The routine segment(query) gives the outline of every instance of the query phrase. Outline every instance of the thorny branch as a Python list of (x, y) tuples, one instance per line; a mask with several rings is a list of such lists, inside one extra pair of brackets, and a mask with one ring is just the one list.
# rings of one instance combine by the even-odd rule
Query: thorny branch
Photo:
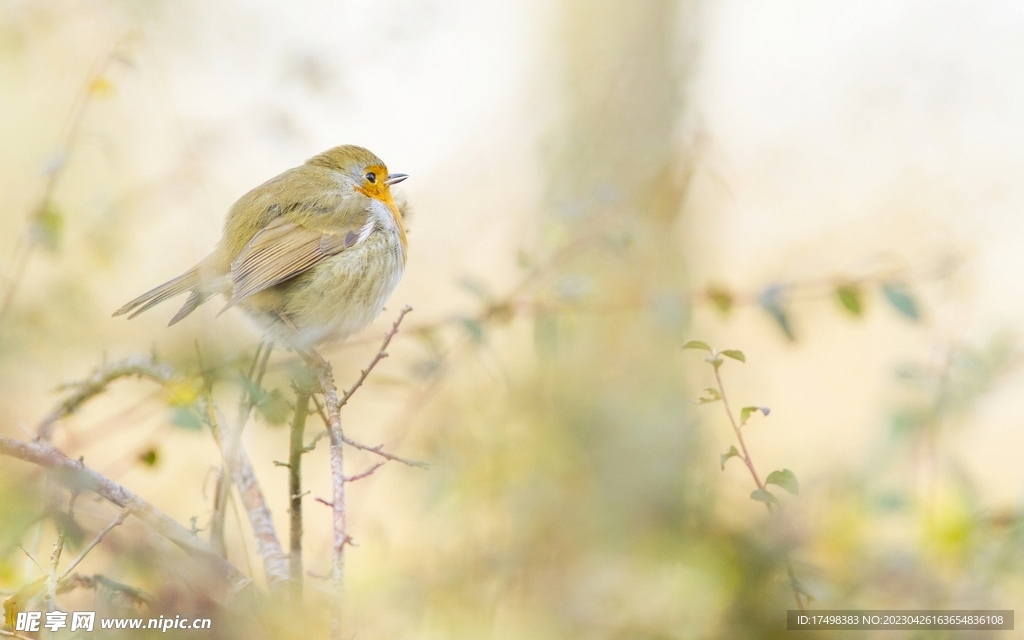
[[(411, 467), (428, 468), (428, 463), (398, 456), (383, 450), (384, 445), (382, 444), (372, 447), (361, 443), (344, 436), (343, 441), (346, 444), (354, 448), (372, 453), (384, 458), (387, 460), (401, 463)], [(325, 427), (329, 426), (329, 419), (323, 407), (315, 397), (312, 399), (319, 415), (324, 423)], [(305, 451), (312, 451), (315, 447), (318, 441), (329, 435), (329, 431), (325, 429), (314, 437), (310, 444), (305, 447)]]
[(337, 387), (334, 381), (331, 365), (314, 351), (308, 353), (323, 395), (326, 409), (330, 447), (330, 459), (333, 493), (331, 505), (333, 512), (333, 528), (331, 578), (333, 597), (331, 602), (330, 633), (332, 640), (340, 640), (343, 636), (343, 585), (345, 554), (345, 546), (350, 543), (347, 527), (347, 517), (345, 496), (344, 453), (345, 438), (339, 413), (342, 406), (362, 384), (378, 362), (387, 356), (386, 348), (397, 333), (402, 320), (412, 309), (406, 305), (386, 335), (380, 349), (356, 382), (341, 400), (338, 395)]

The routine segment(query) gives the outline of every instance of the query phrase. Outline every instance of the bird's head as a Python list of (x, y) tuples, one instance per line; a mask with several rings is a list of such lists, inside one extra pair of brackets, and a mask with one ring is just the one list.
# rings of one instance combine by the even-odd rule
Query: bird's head
[(352, 182), (353, 188), (368, 197), (382, 201), (394, 207), (394, 201), (390, 192), (390, 187), (406, 179), (407, 174), (389, 173), (386, 166), (380, 158), (365, 148), (353, 145), (345, 145), (330, 149), (310, 159), (307, 163), (322, 166), (341, 173)]

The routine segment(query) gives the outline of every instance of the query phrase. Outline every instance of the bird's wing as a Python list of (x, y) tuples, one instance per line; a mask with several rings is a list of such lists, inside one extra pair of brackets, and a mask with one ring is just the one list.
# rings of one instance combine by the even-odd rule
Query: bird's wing
[(231, 298), (221, 313), (247, 297), (278, 284), (295, 276), (310, 268), (325, 258), (336, 254), (365, 239), (373, 220), (365, 220), (361, 226), (330, 232), (325, 232), (306, 228), (283, 217), (277, 217), (256, 234), (231, 265), (231, 277), (234, 285)]

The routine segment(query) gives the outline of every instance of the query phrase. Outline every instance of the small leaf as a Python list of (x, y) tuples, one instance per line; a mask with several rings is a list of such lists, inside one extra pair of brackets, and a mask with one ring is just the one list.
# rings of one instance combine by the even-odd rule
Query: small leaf
[(745, 356), (743, 352), (738, 350), (723, 350), (721, 354), (744, 363), (746, 362)]
[(682, 347), (682, 349), (701, 349), (712, 353), (711, 347), (705, 342), (697, 340), (690, 340), (685, 343)]
[(787, 338), (794, 342), (796, 338), (786, 309), (785, 292), (785, 287), (782, 285), (772, 285), (764, 290), (758, 297), (758, 304), (773, 317), (776, 322)]
[(887, 282), (882, 284), (882, 291), (885, 297), (896, 309), (901, 314), (914, 322), (920, 318), (920, 312), (916, 301), (912, 296), (905, 284), (897, 282)]
[(741, 426), (745, 425), (751, 414), (760, 411), (764, 416), (768, 416), (770, 412), (770, 408), (766, 407), (750, 406), (741, 408), (740, 419)]
[(734, 299), (732, 293), (723, 287), (712, 285), (707, 288), (706, 293), (710, 302), (722, 315), (727, 315), (734, 305)]
[(752, 492), (750, 496), (753, 500), (770, 504), (781, 506), (777, 498), (773, 494), (766, 490), (759, 489)]
[(715, 402), (721, 399), (720, 394), (717, 389), (713, 388), (706, 388), (703, 393), (708, 394), (697, 399), (697, 404), (701, 405), (710, 403)]
[(731, 445), (729, 449), (725, 453), (721, 454), (720, 459), (721, 468), (724, 472), (724, 467), (727, 460), (733, 457), (738, 457), (741, 455), (734, 445)]
[(793, 495), (799, 495), (799, 484), (797, 478), (793, 472), (787, 469), (771, 472), (766, 480), (766, 484), (775, 484)]
[(863, 314), (862, 295), (861, 289), (858, 285), (851, 283), (845, 283), (838, 286), (835, 292), (838, 300), (843, 307), (854, 316), (859, 317)]

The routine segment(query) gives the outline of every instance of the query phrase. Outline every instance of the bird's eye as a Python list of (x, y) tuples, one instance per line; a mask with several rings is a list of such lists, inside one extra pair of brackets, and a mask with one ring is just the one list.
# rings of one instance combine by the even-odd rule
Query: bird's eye
[(375, 184), (376, 180), (376, 174), (372, 172), (369, 172), (364, 175), (367, 181), (372, 184)]

